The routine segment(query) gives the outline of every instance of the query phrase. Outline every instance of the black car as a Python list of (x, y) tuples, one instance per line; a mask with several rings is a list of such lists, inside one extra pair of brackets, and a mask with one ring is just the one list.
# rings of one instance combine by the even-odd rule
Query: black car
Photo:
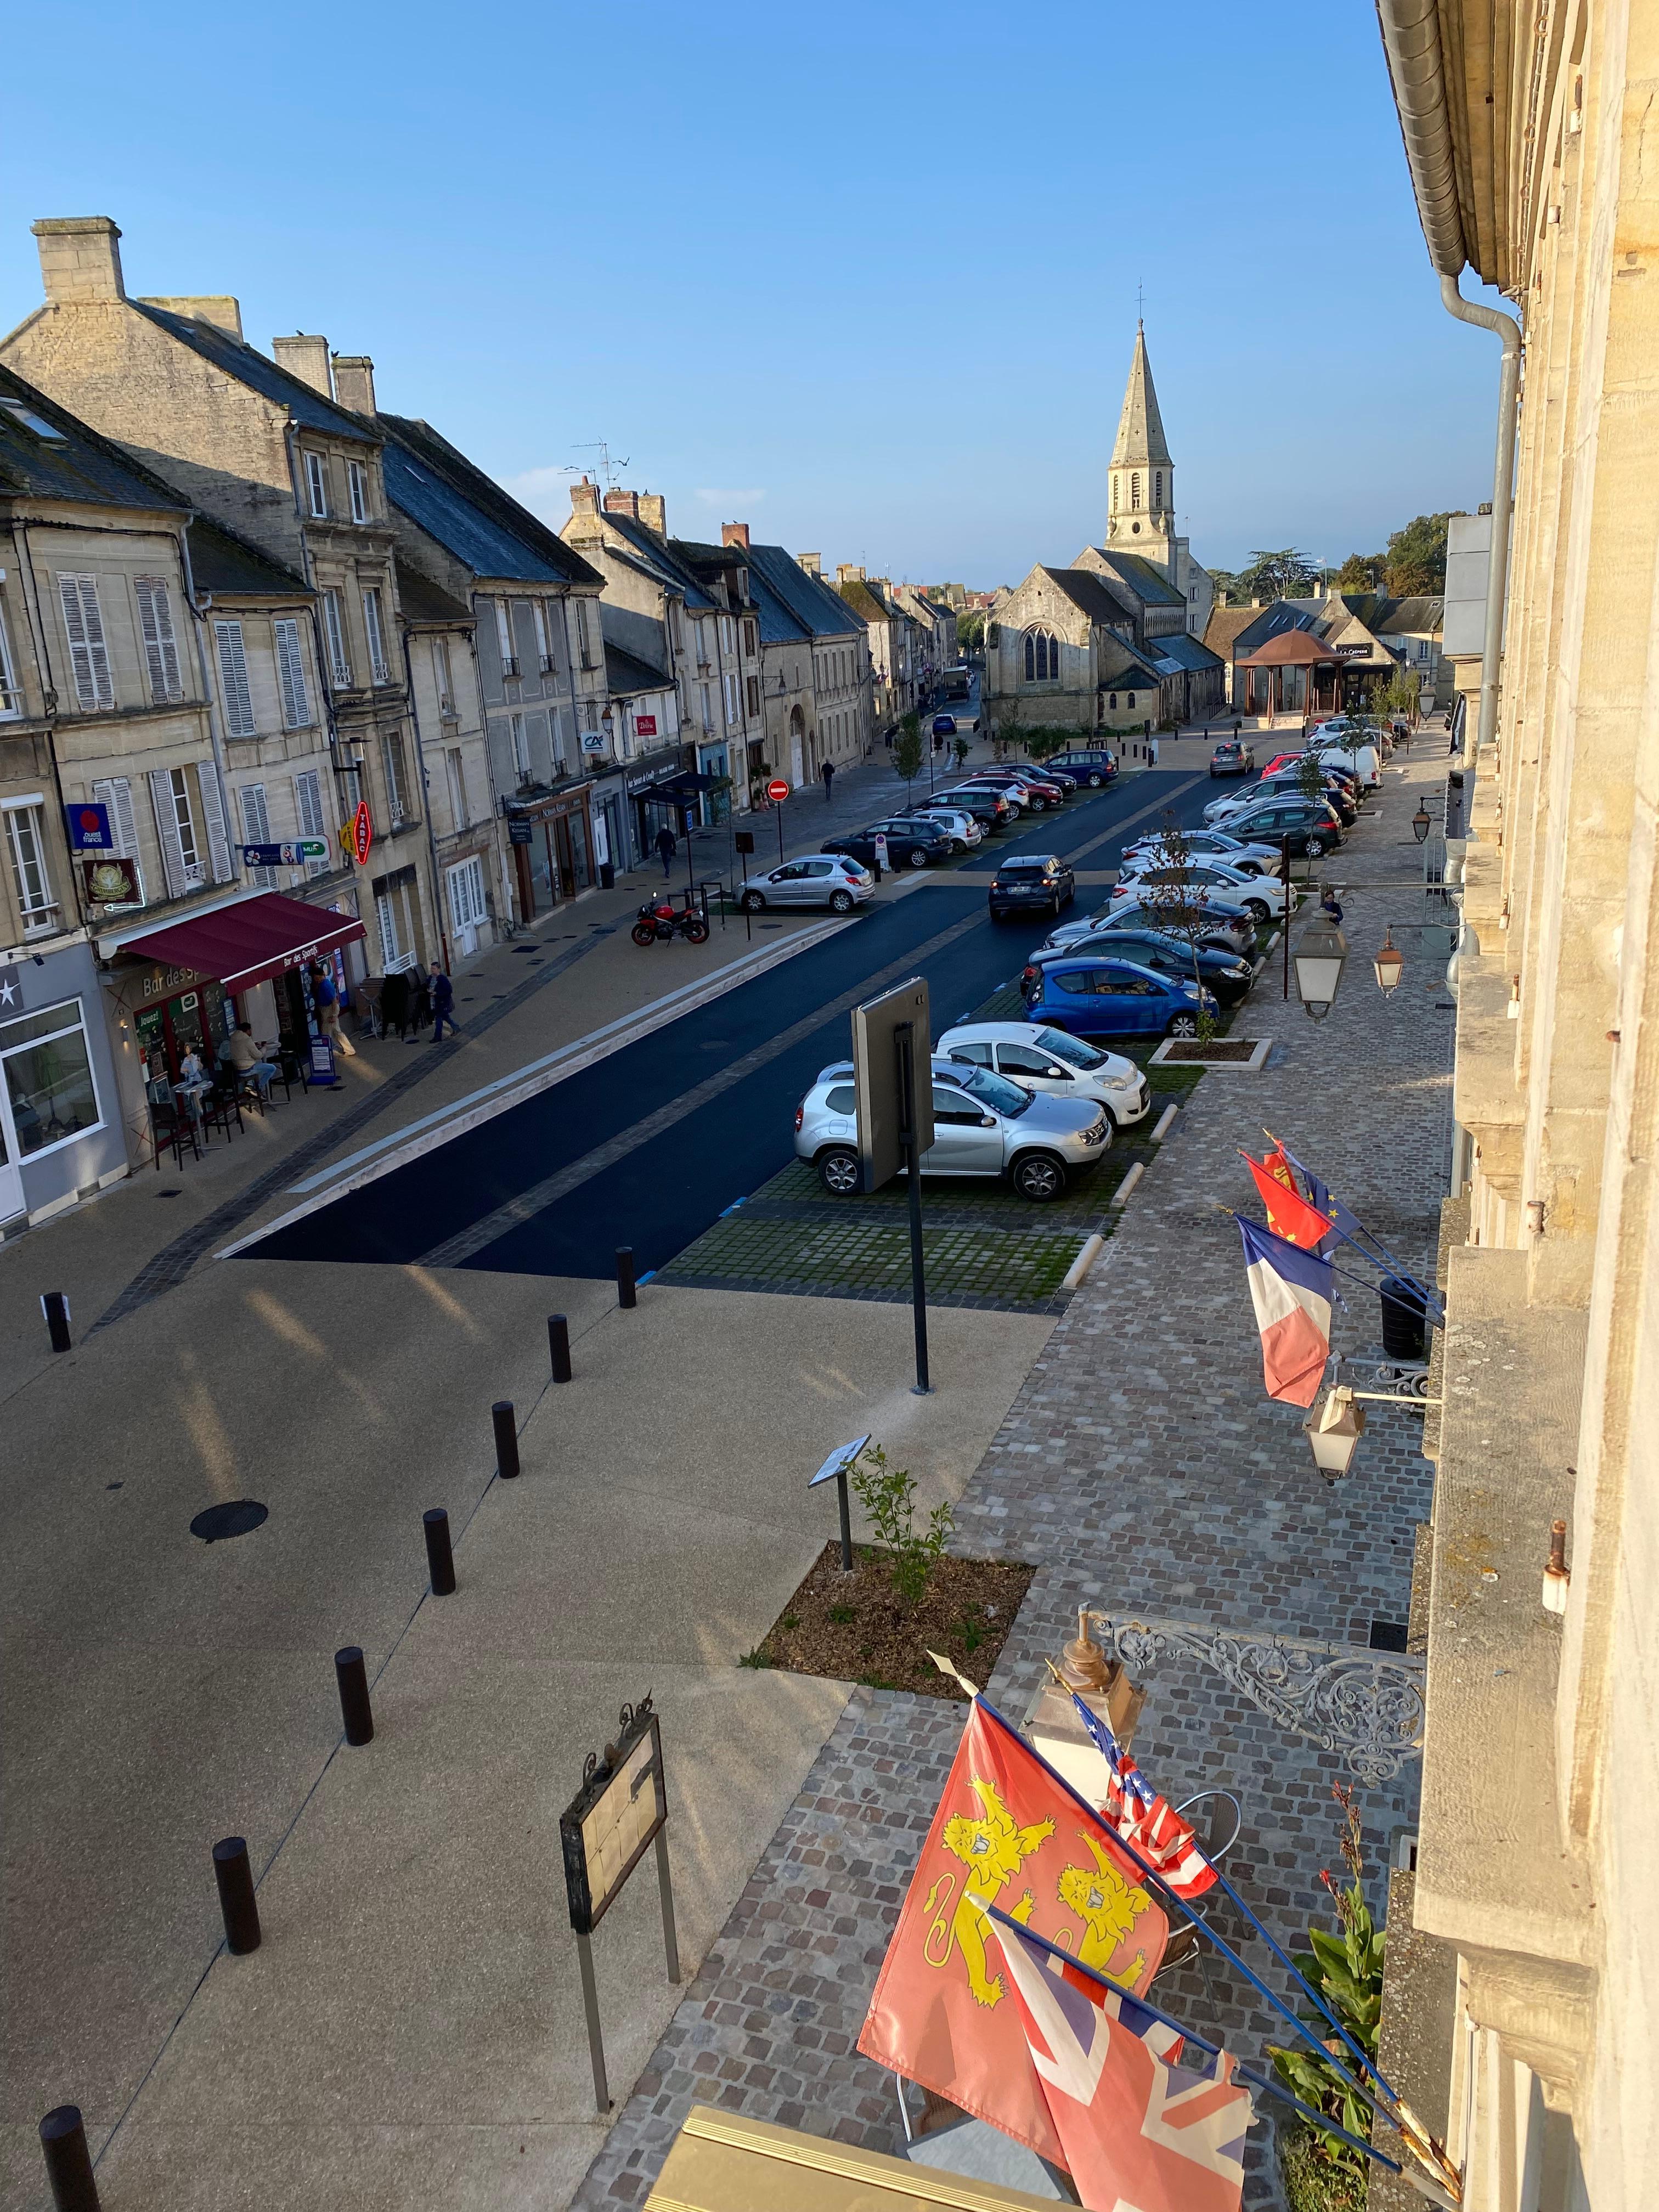
[[(1206, 915), (1200, 936), (1201, 945), (1239, 957), (1247, 957), (1254, 951), (1255, 929), (1242, 918), (1237, 921), (1215, 913)], [(1143, 902), (1133, 902), (1112, 908), (1103, 908), (1090, 918), (1100, 929), (1149, 929), (1158, 935), (1168, 935), (1168, 917)]]
[(1229, 775), (1240, 775), (1251, 773), (1256, 765), (1254, 750), (1239, 740), (1226, 740), (1214, 746), (1209, 767), (1211, 779)]
[(1055, 918), (1075, 895), (1074, 872), (1068, 863), (1055, 855), (1024, 855), (1004, 861), (999, 867), (988, 895), (991, 919), (1046, 911)]
[(975, 787), (942, 792), (936, 794), (939, 802), (968, 812), (988, 831), (1007, 827), (1016, 817), (1015, 810), (1005, 797), (987, 789)]
[[(1038, 950), (1028, 962), (1021, 979), (1022, 994), (1029, 1002), (1040, 993), (1042, 963), (1084, 953), (1121, 957), (1157, 972), (1193, 981), (1194, 953), (1185, 939), (1176, 933), (1142, 929), (1103, 929), (1054, 951)], [(1195, 956), (1200, 978), (1224, 1007), (1237, 1003), (1249, 990), (1256, 971), (1249, 959), (1231, 950), (1200, 945)]]
[(862, 830), (823, 842), (821, 852), (848, 855), (866, 866), (873, 866), (878, 858), (876, 838), (878, 832), (886, 836), (888, 864), (895, 867), (904, 866), (919, 868), (951, 856), (951, 839), (941, 824), (925, 817), (884, 818)]
[(1224, 824), (1228, 834), (1264, 843), (1278, 843), (1288, 838), (1291, 853), (1316, 859), (1342, 845), (1343, 830), (1333, 809), (1325, 802), (1279, 798), (1231, 819)]
[(1044, 763), (1044, 773), (1055, 769), (1092, 789), (1097, 789), (1115, 780), (1119, 771), (1115, 756), (1107, 748), (1085, 748), (1068, 750), (1057, 755)]

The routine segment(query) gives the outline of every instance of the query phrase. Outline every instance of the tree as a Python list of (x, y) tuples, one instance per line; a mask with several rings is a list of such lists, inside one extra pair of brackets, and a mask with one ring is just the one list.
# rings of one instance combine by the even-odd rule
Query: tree
[(1321, 571), (1310, 558), (1292, 547), (1276, 550), (1252, 550), (1249, 566), (1237, 577), (1241, 596), (1247, 599), (1261, 599), (1265, 601), (1305, 595), (1317, 585)]
[(907, 805), (909, 801), (911, 787), (923, 763), (925, 751), (918, 714), (913, 709), (902, 719), (894, 750), (894, 767), (907, 784)]
[(1354, 553), (1346, 557), (1337, 574), (1336, 587), (1340, 592), (1374, 592), (1379, 587), (1386, 557), (1381, 554), (1366, 556)]
[(1449, 512), (1419, 516), (1389, 538), (1383, 578), (1385, 588), (1392, 596), (1401, 597), (1442, 592), (1445, 586), (1448, 526), (1452, 514)]
[(1208, 570), (1214, 588), (1217, 604), (1227, 603), (1237, 605), (1249, 596), (1242, 588), (1240, 576), (1237, 573), (1212, 566)]
[(1009, 697), (1000, 703), (994, 734), (994, 755), (998, 763), (1006, 759), (1009, 750), (1018, 744), (1021, 726), (1021, 705), (1018, 697)]
[(965, 653), (979, 649), (984, 643), (985, 617), (983, 612), (959, 612), (956, 618), (957, 639), (958, 650)]
[(1197, 1035), (1206, 1042), (1215, 1034), (1215, 1024), (1206, 1006), (1200, 958), (1206, 927), (1202, 890), (1192, 881), (1192, 857), (1183, 832), (1172, 812), (1167, 812), (1152, 849), (1152, 866), (1147, 879), (1136, 884), (1141, 904), (1154, 916), (1156, 927), (1182, 939), (1187, 948), (1200, 1000)]

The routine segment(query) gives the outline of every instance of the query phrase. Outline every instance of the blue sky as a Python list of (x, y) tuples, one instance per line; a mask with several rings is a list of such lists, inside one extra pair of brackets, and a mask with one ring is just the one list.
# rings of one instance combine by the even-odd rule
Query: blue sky
[(1418, 228), (1373, 12), (1358, 3), (1127, 8), (1103, 0), (853, 10), (785, 4), (432, 7), (289, 5), (278, 14), (70, 3), (13, 19), (7, 58), (35, 105), (12, 107), (0, 155), (0, 324), (9, 328), (40, 300), (32, 217), (100, 212), (117, 220), (131, 293), (234, 293), (253, 343), (301, 327), (375, 359), (381, 406), (427, 418), (544, 514), (568, 514), (568, 467), (605, 439), (631, 485), (665, 492), (675, 533), (708, 537), (737, 516), (765, 538), (898, 577), (1007, 582), (1101, 534), (1106, 472), (1143, 284), (1148, 343), (1194, 551), (1231, 568), (1255, 547), (1294, 544), (1322, 559), (1374, 548), (1411, 515), (1490, 496), (1497, 343), (1445, 317)]

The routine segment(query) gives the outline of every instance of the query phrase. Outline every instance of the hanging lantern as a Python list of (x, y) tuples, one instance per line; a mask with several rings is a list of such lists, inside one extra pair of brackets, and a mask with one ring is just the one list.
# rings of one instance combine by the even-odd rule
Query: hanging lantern
[(1426, 840), (1432, 819), (1424, 802), (1419, 801), (1419, 808), (1412, 818), (1412, 824), (1416, 840), (1420, 845)]
[(1318, 915), (1304, 932), (1294, 954), (1297, 994), (1304, 1012), (1310, 1018), (1323, 1019), (1328, 1013), (1336, 996), (1347, 952), (1346, 939), (1335, 922)]
[(1374, 970), (1378, 988), (1385, 997), (1391, 996), (1401, 979), (1404, 967), (1403, 955), (1392, 945), (1391, 927), (1385, 933), (1385, 944), (1374, 958)]
[(1304, 1426), (1316, 1468), (1332, 1483), (1348, 1474), (1365, 1423), (1365, 1413), (1348, 1388), (1339, 1385), (1328, 1391), (1322, 1404), (1310, 1412)]

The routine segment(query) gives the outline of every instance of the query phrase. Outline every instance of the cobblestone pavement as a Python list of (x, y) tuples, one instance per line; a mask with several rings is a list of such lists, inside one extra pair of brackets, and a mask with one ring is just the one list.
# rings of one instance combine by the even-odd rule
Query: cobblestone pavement
[[(1019, 1718), (1079, 1605), (1245, 1637), (1306, 1638), (1358, 1653), (1407, 1621), (1415, 1529), (1429, 1511), (1431, 1484), (1416, 1413), (1376, 1406), (1350, 1477), (1334, 1489), (1315, 1473), (1295, 1409), (1267, 1402), (1237, 1231), (1216, 1203), (1247, 1207), (1250, 1186), (1235, 1152), (1271, 1126), (1417, 1271), (1431, 1267), (1447, 1144), (1451, 1029), (1441, 978), (1408, 949), (1405, 983), (1385, 1002), (1369, 973), (1385, 923), (1407, 924), (1421, 912), (1419, 865), (1407, 820), (1436, 766), (1421, 757), (1397, 775), (1330, 874), (1338, 882), (1396, 884), (1346, 897), (1350, 967), (1331, 1017), (1316, 1024), (1261, 986), (1233, 1027), (1279, 1046), (1261, 1075), (1209, 1074), (1127, 1207), (1117, 1235), (1062, 1316), (957, 1509), (957, 1549), (1035, 1561), (1039, 1568), (990, 1686), (993, 1699)], [(689, 2104), (700, 2099), (882, 2150), (898, 2147), (892, 2082), (854, 2050), (875, 1975), (960, 1729), (960, 1710), (922, 1697), (857, 1690), (576, 2197), (585, 2212), (638, 2205)], [(1279, 1725), (1188, 1644), (1171, 1643), (1143, 1674), (1149, 1695), (1134, 1747), (1142, 1765), (1176, 1802), (1209, 1786), (1238, 1796), (1243, 1825), (1226, 1865), (1234, 1884), (1288, 1950), (1329, 1910), (1319, 1870), (1339, 1863), (1334, 1783), (1357, 1781), (1340, 1753)], [(1285, 2027), (1212, 1953), (1159, 1981), (1159, 1996), (1254, 2059)], [(1382, 1911), (1391, 1842), (1414, 1819), (1417, 1769), (1409, 1759), (1395, 1775), (1358, 1788), (1375, 1908)], [(1356, 1265), (1334, 1331), (1345, 1354), (1375, 1354), (1378, 1310), (1371, 1271)], [(1252, 2130), (1247, 2205), (1279, 2203), (1268, 2126)], [(1280, 1991), (1264, 1946), (1252, 1939), (1244, 1955)], [(1231, 1938), (1243, 1923), (1224, 1901), (1215, 1917)]]

